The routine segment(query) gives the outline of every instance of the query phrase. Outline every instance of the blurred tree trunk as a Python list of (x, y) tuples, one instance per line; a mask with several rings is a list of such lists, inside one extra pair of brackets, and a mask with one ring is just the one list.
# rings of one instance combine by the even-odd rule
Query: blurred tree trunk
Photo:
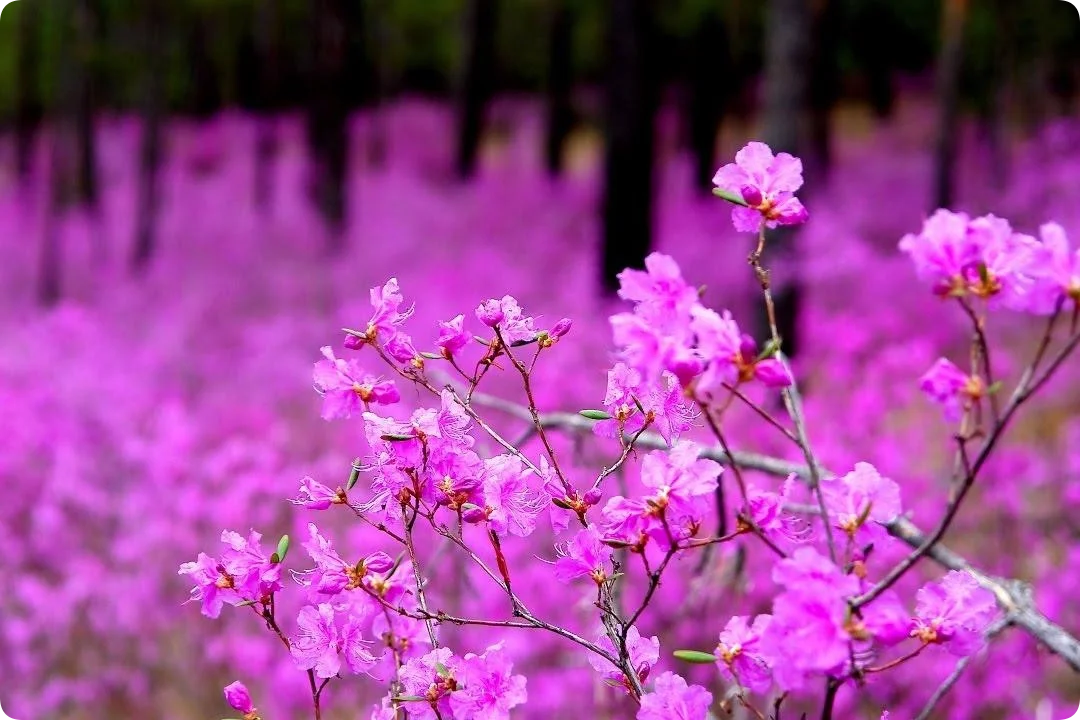
[(988, 76), (985, 89), (979, 96), (979, 128), (989, 156), (991, 181), (996, 189), (1003, 189), (1007, 183), (1009, 172), (1008, 122), (1009, 69), (1015, 64), (1012, 39), (1009, 33), (1003, 32), (1003, 28), (1013, 27), (1012, 23), (1016, 21), (1010, 0), (992, 0), (989, 7), (996, 21), (989, 26), (990, 38), (987, 44), (991, 49), (988, 59)]
[(16, 100), (15, 121), (17, 174), (25, 183), (33, 169), (35, 142), (44, 111), (40, 94), (39, 80), (41, 53), (39, 28), (42, 11), (38, 2), (21, 2), (7, 13), (17, 12), (19, 21), (18, 36), (19, 40), (16, 64)]
[(698, 20), (693, 38), (689, 60), (689, 100), (688, 105), (689, 133), (694, 161), (693, 167), (695, 187), (703, 193), (711, 195), (712, 179), (716, 171), (716, 139), (724, 107), (738, 79), (729, 46), (727, 33), (717, 8), (710, 6)]
[[(814, 18), (811, 5), (803, 0), (768, 0), (765, 58), (765, 138), (775, 152), (788, 152), (801, 157), (810, 145), (808, 134), (808, 100), (812, 59), (815, 55)], [(798, 319), (803, 293), (803, 280), (793, 274), (796, 264), (795, 231), (791, 228), (778, 228), (770, 233), (765, 259), (767, 265), (784, 267), (788, 275), (787, 281), (773, 287), (778, 331), (783, 343), (783, 350), (788, 357), (795, 357), (799, 348)], [(759, 324), (763, 335), (767, 335), (767, 319), (762, 305)], [(800, 194), (805, 199), (808, 192), (805, 188)]]
[(253, 71), (251, 80), (256, 82), (259, 89), (256, 107), (259, 114), (256, 124), (254, 183), (254, 198), (256, 207), (266, 211), (273, 195), (273, 162), (277, 153), (277, 131), (275, 115), (279, 108), (280, 99), (279, 86), (280, 0), (262, 0), (257, 2), (252, 56), (258, 60), (258, 68)]
[(568, 0), (554, 0), (548, 39), (548, 74), (546, 88), (547, 122), (545, 142), (545, 157), (547, 172), (552, 177), (561, 176), (564, 166), (564, 153), (567, 140), (573, 128), (574, 118), (571, 96), (573, 80), (572, 43), (573, 22)]
[(894, 21), (888, 0), (866, 0), (857, 5), (850, 27), (854, 29), (852, 36), (855, 43), (855, 51), (858, 63), (864, 69), (870, 106), (875, 116), (880, 120), (891, 119), (895, 108), (895, 85), (893, 76), (894, 56)]
[(212, 116), (222, 105), (221, 73), (213, 53), (211, 19), (207, 17), (208, 10), (204, 8), (195, 8), (192, 22), (189, 26), (186, 41), (187, 49), (186, 60), (190, 67), (192, 79), (191, 109), (196, 116), (202, 118)]
[(456, 171), (459, 178), (468, 179), (475, 175), (483, 130), (485, 109), (493, 91), (495, 56), (495, 43), (497, 0), (470, 0), (465, 36), (466, 55), (463, 76), (459, 87), (458, 108), (458, 133)]
[(810, 174), (816, 182), (823, 183), (829, 176), (833, 162), (831, 135), (832, 126), (831, 121), (839, 93), (839, 61), (837, 49), (841, 41), (840, 33), (841, 9), (838, 0), (814, 0), (812, 11), (813, 28), (810, 65), (811, 73), (809, 84), (810, 116), (810, 140), (808, 156), (811, 168)]
[(650, 54), (652, 42), (652, 3), (642, 0), (609, 0), (609, 17), (607, 33), (608, 65), (606, 108), (606, 144), (604, 177), (602, 260), (600, 265), (602, 286), (609, 293), (618, 289), (617, 274), (627, 267), (641, 267), (652, 245), (653, 220), (652, 207), (654, 144), (654, 120), (656, 109), (656, 91)]
[(165, 101), (163, 79), (165, 64), (164, 45), (166, 41), (164, 11), (165, 0), (142, 0), (142, 37), (145, 68), (143, 73), (140, 108), (142, 119), (138, 172), (139, 172), (135, 244), (131, 262), (132, 272), (141, 273), (147, 267), (157, 248), (157, 218), (159, 206), (159, 170), (162, 160), (162, 125)]
[(95, 128), (96, 95), (98, 76), (94, 53), (102, 39), (99, 0), (77, 0), (75, 10), (77, 61), (74, 66), (77, 73), (76, 85), (78, 97), (75, 122), (77, 138), (78, 186), (78, 197), (81, 202), (96, 212), (99, 201), (98, 158)]
[(307, 135), (313, 163), (312, 189), (316, 206), (327, 223), (329, 231), (329, 251), (335, 254), (344, 250), (347, 219), (346, 193), (349, 146), (348, 137), (348, 108), (345, 96), (346, 78), (346, 19), (345, 4), (351, 0), (314, 0), (312, 4), (313, 13), (314, 75), (310, 83), (307, 116)]
[(963, 39), (968, 7), (968, 0), (945, 0), (943, 7), (940, 55), (937, 70), (937, 99), (938, 107), (933, 184), (933, 208), (949, 208), (955, 200), (956, 165), (958, 154), (960, 127), (960, 78), (963, 61)]
[(370, 114), (371, 121), (367, 147), (367, 157), (372, 166), (379, 167), (385, 165), (388, 149), (388, 132), (386, 126), (386, 104), (390, 97), (392, 81), (392, 71), (389, 59), (391, 39), (391, 28), (386, 13), (386, 2), (373, 3), (369, 2), (365, 25), (370, 30), (374, 51), (369, 57), (373, 65), (371, 69), (372, 85), (371, 100), (372, 110)]

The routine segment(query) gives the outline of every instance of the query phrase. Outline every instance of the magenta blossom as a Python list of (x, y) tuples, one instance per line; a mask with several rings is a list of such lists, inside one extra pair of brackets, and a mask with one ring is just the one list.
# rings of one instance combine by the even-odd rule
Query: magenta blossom
[(345, 491), (339, 487), (336, 491), (314, 480), (309, 476), (302, 478), (298, 497), (289, 501), (295, 504), (314, 510), (326, 510), (333, 504), (344, 504), (348, 501)]
[(960, 420), (965, 410), (982, 398), (986, 391), (984, 383), (980, 377), (968, 375), (947, 359), (939, 358), (920, 380), (920, 388), (924, 394), (934, 402), (941, 406), (948, 421), (953, 422)]
[(297, 619), (299, 635), (291, 641), (291, 653), (298, 666), (305, 670), (313, 670), (316, 676), (324, 679), (336, 676), (340, 671), (342, 654), (348, 668), (355, 673), (365, 672), (378, 661), (368, 650), (370, 643), (363, 639), (358, 622), (349, 617), (340, 629), (336, 621), (335, 612), (331, 605), (323, 603), (316, 606), (308, 605), (302, 608)]
[(280, 577), (281, 567), (279, 563), (273, 563), (261, 545), (261, 534), (251, 530), (247, 539), (232, 531), (223, 531), (220, 540), (228, 546), (222, 553), (219, 560), (200, 552), (197, 561), (185, 563), (179, 568), (179, 574), (192, 576), (197, 585), (191, 590), (192, 600), (201, 600), (203, 615), (217, 619), (224, 604), (237, 605), (247, 602), (263, 602), (282, 588)]
[(411, 316), (413, 312), (412, 307), (401, 310), (404, 299), (400, 291), (398, 282), (396, 278), (391, 278), (381, 287), (370, 288), (370, 300), (374, 313), (366, 326), (365, 335), (365, 341), (374, 342), (379, 339), (386, 340), (393, 336), (397, 332), (396, 328)]
[(942, 645), (954, 655), (966, 656), (975, 652), (983, 644), (983, 633), (997, 615), (997, 606), (993, 594), (984, 588), (968, 573), (961, 571), (950, 571), (941, 581), (929, 583), (921, 588), (916, 595), (916, 614), (911, 634), (926, 643)]
[(697, 415), (697, 409), (687, 401), (677, 379), (672, 373), (664, 373), (662, 377), (663, 386), (643, 383), (639, 372), (619, 361), (608, 373), (607, 393), (604, 400), (604, 408), (613, 418), (598, 422), (594, 427), (594, 432), (601, 437), (618, 438), (620, 434), (632, 434), (643, 428), (646, 422), (670, 444), (691, 427)]
[(1041, 272), (1036, 279), (1036, 311), (1047, 314), (1052, 313), (1059, 304), (1066, 310), (1080, 306), (1080, 247), (1072, 250), (1064, 229), (1058, 223), (1046, 223), (1040, 227), (1040, 236), (1042, 244), (1039, 254)]
[(530, 535), (535, 528), (535, 519), (544, 507), (543, 497), (529, 486), (528, 479), (533, 470), (525, 467), (520, 458), (514, 455), (504, 454), (485, 460), (483, 466), (483, 507), (474, 506), (466, 510), (463, 518), (468, 522), (474, 523), (486, 521), (496, 534), (503, 535), (508, 533), (523, 537)]
[(672, 672), (666, 672), (657, 677), (653, 690), (642, 696), (639, 709), (636, 716), (636, 720), (706, 720), (709, 716), (709, 708), (712, 702), (712, 694), (699, 685), (688, 685), (682, 677)]
[[(840, 478), (835, 478), (822, 483), (821, 488), (830, 522), (862, 545), (869, 543), (880, 537), (884, 529), (879, 527), (897, 518), (901, 511), (900, 488), (893, 480), (881, 476), (873, 465), (859, 461), (852, 471)], [(867, 526), (869, 520), (875, 526)]]
[(611, 561), (612, 551), (610, 547), (602, 543), (602, 537), (594, 524), (580, 530), (563, 546), (556, 546), (559, 556), (555, 564), (555, 575), (558, 580), (565, 583), (581, 577), (589, 577), (598, 585), (603, 583), (608, 577), (607, 569)]
[(720, 673), (727, 681), (736, 683), (753, 692), (765, 693), (772, 684), (769, 662), (759, 649), (761, 638), (773, 618), (764, 614), (756, 617), (751, 625), (749, 617), (743, 616), (732, 617), (720, 634), (716, 654), (718, 658), (717, 663)]
[(398, 676), (406, 695), (424, 699), (411, 702), (406, 706), (410, 717), (419, 720), (434, 720), (438, 717), (446, 718), (455, 716), (451, 708), (451, 693), (457, 690), (459, 677), (463, 676), (463, 661), (454, 655), (450, 649), (444, 647), (433, 650), (422, 656), (411, 659), (401, 667)]
[(490, 647), (480, 657), (472, 653), (465, 654), (455, 676), (462, 687), (450, 695), (450, 705), (456, 718), (463, 720), (471, 719), (484, 720), (508, 720), (510, 709), (527, 702), (526, 677), (512, 674), (513, 664), (506, 656), (501, 643)]
[[(626, 636), (626, 647), (631, 666), (637, 674), (640, 681), (645, 682), (652, 668), (659, 659), (659, 637), (643, 638), (635, 626), (630, 626)], [(610, 685), (622, 687), (629, 692), (628, 682), (622, 671), (600, 656), (590, 653), (587, 657), (590, 664), (604, 679)], [(598, 638), (597, 645), (616, 656), (620, 654), (609, 637), (605, 634)]]
[(313, 378), (316, 389), (323, 395), (322, 417), (327, 420), (338, 418), (348, 418), (363, 411), (367, 404), (394, 404), (400, 399), (396, 386), (391, 382), (363, 373), (355, 361), (337, 358), (328, 345), (320, 349), (325, 359), (315, 363)]
[(687, 315), (692, 307), (698, 303), (700, 293), (682, 278), (679, 266), (671, 256), (653, 252), (645, 260), (645, 271), (628, 268), (617, 275), (621, 285), (618, 292), (620, 298), (634, 302), (636, 313), (653, 322), (666, 322)]
[(472, 335), (464, 330), (464, 315), (460, 314), (450, 320), (439, 324), (440, 330), (436, 343), (444, 357), (449, 358), (453, 357), (466, 347), (472, 339)]
[(533, 340), (537, 334), (532, 317), (524, 316), (516, 299), (508, 294), (500, 299), (490, 299), (481, 304), (476, 311), (477, 318), (485, 325), (492, 328), (498, 328), (506, 342), (511, 344), (516, 342)]
[(787, 153), (782, 152), (774, 156), (770, 146), (760, 142), (750, 142), (735, 155), (735, 162), (721, 167), (714, 176), (713, 182), (719, 189), (742, 199), (747, 205), (733, 208), (732, 219), (736, 231), (758, 233), (763, 227), (774, 228), (780, 225), (795, 225), (805, 223), (809, 214), (794, 194), (803, 184), (801, 160)]

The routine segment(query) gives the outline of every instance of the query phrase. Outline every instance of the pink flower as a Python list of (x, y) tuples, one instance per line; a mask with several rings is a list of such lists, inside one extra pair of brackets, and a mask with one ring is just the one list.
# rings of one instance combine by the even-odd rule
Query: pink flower
[(335, 611), (331, 605), (323, 603), (316, 607), (309, 605), (302, 608), (297, 619), (299, 635), (291, 641), (291, 653), (298, 666), (305, 670), (313, 670), (316, 676), (323, 679), (337, 676), (341, 667), (341, 656), (344, 655), (346, 665), (353, 673), (363, 673), (377, 662), (368, 650), (369, 643), (362, 638), (359, 623), (349, 618), (339, 630), (335, 620)]
[(954, 364), (945, 358), (939, 358), (931, 368), (920, 378), (920, 388), (925, 395), (943, 408), (947, 421), (956, 422), (961, 418), (965, 410), (982, 397), (986, 389), (982, 380), (976, 376), (969, 376)]
[(890, 479), (881, 476), (873, 465), (864, 462), (856, 463), (853, 470), (840, 478), (835, 478), (822, 483), (821, 488), (830, 522), (853, 538), (861, 545), (874, 541), (879, 535), (869, 531), (865, 524), (869, 520), (883, 525), (895, 519), (901, 512), (900, 490), (898, 485)]
[(533, 340), (537, 335), (533, 318), (522, 315), (522, 310), (515, 298), (506, 294), (502, 299), (490, 299), (481, 304), (476, 311), (477, 318), (488, 327), (499, 328), (506, 342), (512, 344), (516, 342)]
[(1040, 272), (1036, 280), (1037, 311), (1047, 314), (1052, 313), (1059, 302), (1063, 303), (1064, 310), (1080, 305), (1080, 248), (1072, 250), (1064, 230), (1058, 223), (1046, 223), (1040, 227), (1040, 235), (1042, 242), (1042, 248), (1039, 252)]
[(379, 339), (386, 339), (396, 333), (396, 327), (400, 325), (412, 315), (413, 310), (412, 306), (404, 310), (400, 310), (404, 299), (400, 292), (397, 278), (390, 278), (383, 286), (370, 289), (370, 300), (374, 313), (368, 323), (366, 330), (367, 341), (373, 342)]
[(454, 656), (450, 649), (443, 647), (431, 651), (425, 655), (410, 660), (401, 667), (398, 677), (407, 695), (423, 698), (425, 700), (410, 702), (407, 706), (410, 717), (419, 720), (433, 720), (441, 715), (444, 719), (452, 716), (450, 695), (458, 688), (458, 677), (463, 675), (462, 660)]
[(619, 297), (636, 303), (636, 312), (644, 318), (654, 321), (667, 321), (687, 315), (692, 307), (697, 304), (699, 297), (697, 290), (686, 283), (676, 262), (670, 256), (654, 252), (645, 259), (645, 271), (627, 268), (617, 275), (620, 282)]
[(643, 459), (641, 467), (641, 477), (643, 485), (656, 491), (648, 501), (660, 509), (669, 508), (676, 515), (668, 520), (699, 519), (714, 495), (723, 468), (712, 460), (699, 459), (701, 448), (696, 443), (680, 440), (670, 452), (654, 451)]
[(733, 207), (732, 220), (736, 230), (742, 232), (759, 232), (763, 226), (773, 228), (779, 225), (795, 225), (805, 223), (809, 214), (794, 194), (803, 184), (801, 161), (789, 154), (781, 152), (775, 156), (769, 146), (760, 142), (750, 142), (736, 154), (735, 162), (721, 167), (713, 177), (713, 184), (722, 190), (742, 198), (748, 207)]
[(448, 321), (439, 323), (440, 331), (436, 344), (441, 350), (443, 356), (449, 358), (457, 354), (467, 346), (472, 339), (472, 335), (463, 329), (464, 315), (460, 314)]
[[(618, 438), (620, 431), (624, 434), (632, 434), (641, 429), (646, 421), (670, 444), (682, 433), (689, 429), (697, 415), (696, 408), (688, 403), (675, 376), (669, 373), (663, 373), (661, 386), (643, 383), (639, 372), (628, 367), (625, 363), (619, 362), (608, 372), (608, 384), (604, 404), (605, 411), (612, 415), (612, 419), (598, 422), (593, 429), (599, 437)], [(639, 404), (644, 412), (638, 409)]]
[(465, 513), (465, 520), (472, 523), (487, 521), (491, 530), (500, 535), (511, 534), (526, 538), (535, 528), (535, 519), (544, 507), (543, 498), (528, 485), (527, 479), (532, 473), (517, 456), (504, 454), (484, 461), (483, 488), (484, 507), (473, 507)]
[(942, 580), (925, 585), (916, 593), (916, 615), (911, 635), (927, 643), (941, 644), (954, 655), (963, 656), (972, 654), (982, 645), (984, 632), (997, 614), (997, 606), (993, 594), (980, 586), (970, 574), (960, 571), (950, 571)]
[(466, 654), (457, 670), (456, 678), (464, 686), (450, 695), (450, 705), (456, 718), (463, 720), (475, 718), (479, 720), (508, 720), (510, 709), (527, 702), (526, 677), (512, 674), (513, 664), (505, 655), (501, 642), (490, 647), (480, 656), (470, 653)]
[(567, 583), (581, 577), (589, 577), (598, 585), (604, 582), (608, 576), (607, 568), (612, 556), (611, 548), (603, 544), (601, 536), (594, 524), (576, 533), (565, 546), (556, 548), (560, 557), (555, 562), (555, 576), (561, 582)]
[(217, 619), (224, 604), (237, 605), (246, 602), (261, 602), (282, 588), (280, 577), (281, 568), (279, 563), (272, 563), (260, 544), (261, 535), (252, 529), (247, 539), (232, 531), (222, 531), (221, 541), (229, 547), (222, 552), (220, 561), (201, 552), (196, 561), (182, 564), (178, 574), (192, 576), (196, 584), (191, 592), (192, 600), (201, 600), (203, 615)]
[(721, 632), (716, 652), (718, 659), (717, 664), (722, 676), (730, 682), (734, 682), (754, 692), (763, 693), (767, 691), (772, 683), (768, 660), (759, 652), (760, 640), (772, 619), (770, 615), (758, 615), (751, 625), (747, 616), (736, 616), (731, 618)]
[[(633, 667), (641, 683), (646, 680), (652, 668), (659, 659), (660, 642), (658, 637), (642, 638), (636, 626), (630, 626), (626, 636), (626, 648), (631, 667)], [(590, 664), (604, 679), (610, 685), (622, 687), (629, 691), (628, 682), (622, 671), (600, 656), (590, 653), (587, 657)], [(597, 645), (616, 656), (621, 654), (609, 637), (605, 634), (598, 638)]]
[(389, 381), (384, 381), (362, 372), (355, 361), (336, 358), (330, 346), (324, 346), (321, 351), (325, 359), (316, 363), (313, 378), (316, 388), (323, 396), (322, 417), (327, 420), (338, 418), (347, 418), (362, 411), (367, 403), (382, 404), (397, 403), (400, 398), (395, 385)]
[(245, 685), (238, 680), (223, 688), (226, 701), (232, 708), (245, 715), (252, 715), (256, 712), (249, 693)]
[(665, 672), (658, 677), (652, 691), (642, 696), (640, 706), (636, 716), (637, 720), (706, 720), (709, 716), (709, 708), (712, 702), (712, 694), (699, 685), (688, 685), (682, 677), (671, 672)]
[(784, 509), (784, 505), (788, 502), (797, 476), (792, 474), (785, 480), (782, 493), (761, 490), (751, 485), (747, 489), (747, 501), (750, 518), (767, 536), (774, 540), (783, 540), (790, 543), (798, 543), (808, 540), (814, 527), (803, 518)]
[(314, 510), (326, 510), (333, 504), (343, 504), (348, 501), (344, 490), (340, 488), (333, 490), (307, 476), (302, 479), (298, 497), (289, 501), (293, 503)]

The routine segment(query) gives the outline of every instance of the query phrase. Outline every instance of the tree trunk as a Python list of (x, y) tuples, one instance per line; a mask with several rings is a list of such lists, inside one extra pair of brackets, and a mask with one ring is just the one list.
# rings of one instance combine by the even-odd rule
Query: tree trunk
[(859, 65), (864, 69), (870, 106), (875, 116), (880, 120), (891, 119), (895, 106), (895, 87), (893, 75), (894, 56), (893, 23), (892, 11), (886, 0), (866, 0), (858, 5), (851, 27), (855, 28), (853, 35), (856, 44), (855, 51)]
[(315, 203), (328, 225), (329, 251), (335, 255), (345, 248), (345, 228), (347, 224), (346, 188), (349, 149), (347, 124), (348, 112), (344, 91), (347, 80), (345, 76), (346, 28), (344, 5), (348, 0), (316, 0), (313, 4), (314, 77), (310, 85), (307, 120), (308, 140), (313, 162), (312, 187)]
[(162, 160), (162, 124), (165, 98), (163, 85), (165, 32), (164, 27), (164, 0), (142, 0), (143, 54), (146, 65), (142, 81), (141, 105), (142, 127), (139, 155), (139, 172), (135, 245), (131, 261), (132, 271), (137, 274), (143, 272), (151, 261), (157, 246), (157, 219), (159, 204), (159, 170)]
[(827, 180), (832, 167), (833, 156), (831, 137), (831, 119), (839, 92), (839, 69), (836, 49), (839, 44), (840, 8), (837, 0), (817, 0), (813, 3), (812, 18), (813, 29), (811, 53), (811, 75), (809, 84), (810, 114), (810, 129), (809, 158), (812, 169), (811, 175), (818, 183)]
[(255, 104), (259, 115), (256, 120), (256, 128), (254, 182), (254, 201), (257, 208), (265, 211), (269, 206), (273, 193), (273, 162), (277, 152), (277, 130), (274, 115), (278, 110), (280, 101), (279, 90), (279, 19), (280, 15), (279, 0), (262, 0), (257, 4), (255, 23), (253, 56), (258, 59), (258, 68), (252, 73), (259, 89)]
[[(813, 40), (814, 21), (810, 4), (802, 0), (769, 0), (766, 37), (765, 78), (765, 138), (775, 152), (783, 151), (802, 156), (810, 145), (808, 135), (808, 101), (811, 61), (814, 55)], [(803, 296), (803, 282), (792, 274), (785, 283), (773, 287), (777, 324), (786, 356), (794, 357), (799, 350), (798, 318)], [(771, 232), (766, 256), (767, 264), (793, 268), (797, 263), (794, 228), (781, 228)], [(763, 306), (759, 323), (763, 335), (767, 335), (767, 322)], [(805, 200), (806, 189), (801, 194)]]
[(716, 138), (724, 106), (738, 80), (728, 42), (728, 35), (717, 10), (710, 8), (699, 20), (693, 37), (688, 70), (689, 78), (688, 127), (694, 161), (693, 167), (695, 187), (704, 194), (711, 194), (712, 178), (716, 171)]
[(641, 267), (652, 245), (652, 181), (656, 95), (650, 53), (652, 27), (650, 3), (639, 0), (609, 0), (608, 68), (606, 108), (606, 139), (601, 276), (603, 288), (611, 293), (618, 288), (617, 274), (627, 267)]
[(937, 71), (937, 91), (938, 113), (934, 166), (933, 191), (933, 208), (949, 208), (955, 200), (956, 166), (959, 147), (960, 122), (959, 111), (960, 77), (963, 60), (963, 39), (967, 14), (967, 0), (945, 0), (942, 19), (942, 44)]
[(16, 12), (19, 20), (16, 77), (16, 108), (15, 113), (16, 163), (18, 176), (23, 183), (28, 180), (33, 169), (35, 142), (43, 114), (39, 79), (41, 52), (39, 31), (41, 12), (40, 3), (31, 1), (20, 3), (7, 13)]
[(548, 74), (546, 90), (547, 120), (545, 143), (545, 158), (547, 171), (550, 177), (559, 177), (563, 171), (565, 146), (573, 127), (574, 117), (571, 96), (573, 80), (572, 53), (572, 32), (573, 28), (571, 11), (567, 0), (554, 0), (548, 43)]
[(96, 212), (99, 202), (98, 158), (95, 128), (96, 93), (98, 74), (92, 53), (101, 39), (100, 24), (99, 0), (78, 0), (75, 7), (76, 39), (79, 57), (74, 66), (77, 73), (77, 102), (75, 122), (77, 142), (78, 193), (79, 201)]
[(484, 125), (484, 117), (486, 106), (493, 91), (495, 56), (495, 41), (497, 0), (470, 0), (467, 26), (465, 32), (466, 55), (463, 75), (459, 90), (458, 107), (458, 136), (456, 169), (459, 179), (469, 179), (475, 175)]

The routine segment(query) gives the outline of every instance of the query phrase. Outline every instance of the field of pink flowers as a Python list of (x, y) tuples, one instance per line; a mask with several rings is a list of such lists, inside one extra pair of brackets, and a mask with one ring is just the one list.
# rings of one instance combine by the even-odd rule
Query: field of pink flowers
[[(100, 130), (104, 197), (101, 216), (47, 216), (39, 194), (0, 177), (0, 579), (0, 703), (15, 718), (167, 717), (180, 719), (228, 716), (220, 688), (242, 678), (265, 718), (308, 717), (312, 706), (308, 680), (255, 615), (231, 608), (209, 621), (186, 599), (192, 583), (176, 570), (202, 551), (215, 553), (222, 529), (294, 538), (285, 568), (305, 571), (309, 521), (334, 532), (335, 547), (352, 558), (389, 548), (380, 533), (339, 513), (318, 514), (289, 503), (305, 475), (333, 487), (346, 483), (352, 458), (368, 453), (361, 420), (323, 421), (311, 371), (325, 344), (341, 354), (342, 327), (361, 326), (371, 314), (368, 291), (394, 276), (415, 312), (408, 325), (419, 348), (434, 351), (439, 322), (463, 313), (478, 331), (473, 310), (485, 299), (512, 293), (543, 328), (572, 317), (573, 330), (548, 351), (533, 378), (542, 411), (601, 407), (613, 348), (609, 315), (629, 306), (594, 293), (599, 174), (588, 148), (576, 156), (567, 177), (555, 183), (543, 174), (535, 115), (511, 106), (500, 109), (513, 129), (490, 144), (480, 178), (465, 186), (452, 182), (446, 110), (406, 101), (383, 112), (388, 161), (372, 166), (365, 151), (371, 118), (357, 119), (346, 253), (328, 258), (320, 223), (304, 199), (302, 127), (293, 117), (277, 120), (281, 146), (273, 167), (274, 195), (265, 212), (253, 204), (255, 121), (241, 116), (170, 127), (158, 253), (145, 277), (130, 278), (126, 262), (134, 225), (136, 123), (124, 118), (104, 121)], [(900, 484), (908, 517), (927, 529), (942, 513), (955, 444), (940, 412), (919, 391), (919, 379), (939, 356), (965, 361), (968, 335), (965, 317), (929, 292), (896, 244), (925, 219), (929, 162), (920, 115), (888, 128), (857, 128), (838, 141), (838, 162), (828, 185), (806, 191), (811, 220), (799, 235), (800, 262), (774, 269), (779, 282), (798, 272), (808, 285), (800, 354), (795, 361), (815, 449), (825, 466), (844, 472), (864, 460)], [(1080, 524), (1080, 363), (1067, 364), (1006, 437), (947, 536), (947, 543), (987, 573), (1031, 582), (1039, 609), (1063, 627), (1080, 633)], [(671, 669), (723, 698), (726, 682), (712, 665), (691, 665), (672, 656), (674, 649), (713, 650), (728, 618), (767, 611), (773, 595), (769, 551), (751, 537), (717, 547), (706, 564), (687, 557), (672, 565), (639, 627), (661, 640), (653, 677)], [(685, 159), (670, 151), (658, 171), (658, 243), (712, 308), (729, 308), (747, 329), (759, 297), (746, 258), (754, 239), (731, 229), (729, 204), (693, 192)], [(1015, 144), (1011, 178), (999, 188), (982, 153), (966, 152), (962, 160), (961, 210), (1001, 215), (1031, 235), (1051, 219), (1080, 239), (1080, 124), (1062, 123)], [(1018, 629), (1006, 629), (972, 659), (935, 718), (1060, 718), (1072, 712), (1080, 686), (1071, 670)], [(565, 639), (532, 631), (446, 626), (452, 645), (477, 653), (499, 641), (528, 682), (528, 700), (513, 717), (630, 717), (630, 707)], [(516, 591), (538, 615), (593, 638), (594, 588), (554, 581), (555, 540), (542, 516), (538, 535), (504, 542), (508, 566), (533, 569), (515, 575)], [(837, 718), (913, 717), (956, 666), (956, 656), (933, 646), (918, 658), (837, 697)], [(429, 532), (417, 550), (445, 611), (504, 618), (507, 597)], [(1042, 321), (1006, 314), (991, 327), (998, 376), (1013, 382), (1031, 354)], [(748, 408), (736, 404), (724, 420), (733, 447), (801, 461), (799, 454)], [(63, 242), (64, 302), (47, 312), (34, 303), (40, 243), (48, 231)], [(327, 687), (325, 718), (365, 717), (386, 686), (359, 678)], [(614, 441), (559, 437), (555, 441), (572, 474), (584, 479), (619, 455)], [(904, 598), (945, 571), (925, 560), (896, 586)], [(483, 391), (524, 402), (519, 384), (504, 370)], [(507, 437), (517, 437), (528, 423), (490, 407), (486, 416)], [(402, 417), (429, 399), (401, 382)], [(897, 540), (874, 549), (884, 566), (908, 552)], [(618, 482), (634, 489), (641, 457), (632, 456)], [(781, 479), (747, 472), (755, 486), (779, 491)], [(788, 702), (785, 717), (799, 717), (798, 696)], [(300, 604), (278, 609), (292, 624)], [(749, 127), (724, 156), (754, 137)], [(539, 454), (535, 436), (523, 448)]]

